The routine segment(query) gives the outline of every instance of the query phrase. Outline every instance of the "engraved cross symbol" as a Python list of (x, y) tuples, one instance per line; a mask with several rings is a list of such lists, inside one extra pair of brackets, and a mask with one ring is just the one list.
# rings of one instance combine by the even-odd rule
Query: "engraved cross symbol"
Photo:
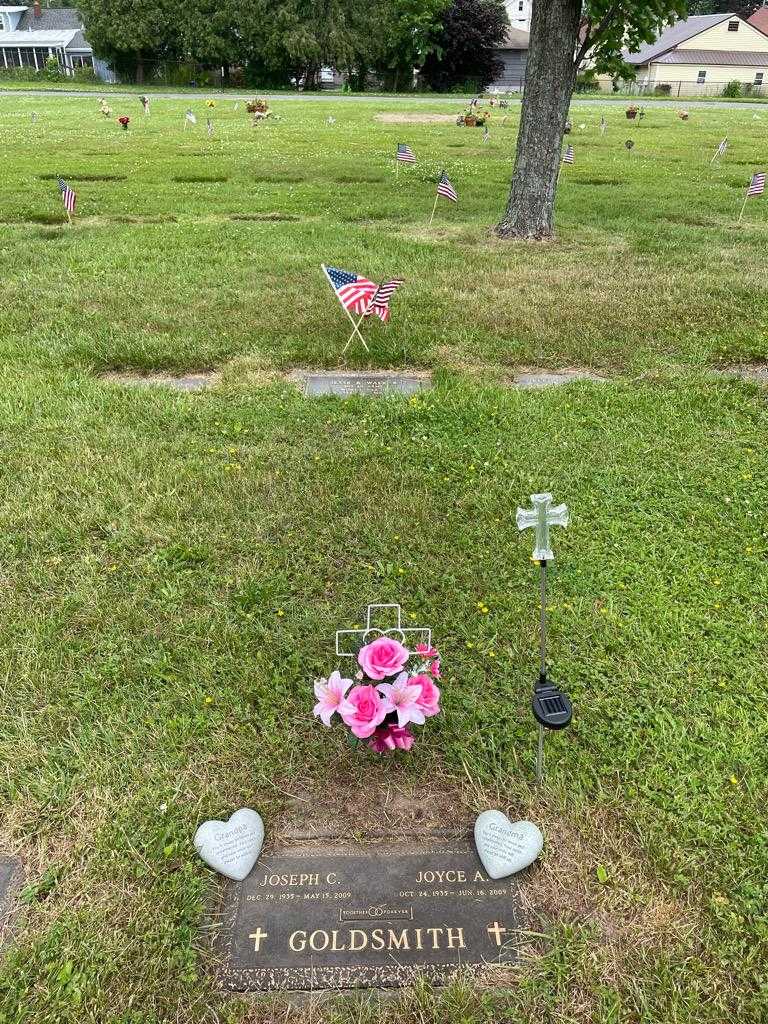
[(554, 560), (554, 554), (550, 546), (549, 533), (549, 526), (560, 526), (567, 527), (569, 523), (569, 514), (567, 506), (563, 504), (552, 508), (552, 493), (532, 494), (533, 509), (527, 511), (518, 506), (516, 520), (519, 531), (529, 528), (535, 528), (536, 536), (535, 547), (532, 557), (533, 561), (546, 562)]
[(254, 941), (254, 952), (260, 952), (260, 947), (262, 939), (266, 939), (268, 937), (268, 933), (262, 931), (260, 925), (255, 933), (251, 933), (248, 937)]
[(506, 934), (508, 930), (496, 921), (494, 921), (493, 924), (488, 926), (487, 931), (490, 937), (492, 937), (495, 941), (498, 948), (502, 945), (503, 938)]
[[(404, 645), (423, 643), (431, 647), (432, 641), (432, 630), (427, 627), (410, 627), (402, 625), (402, 612), (400, 604), (372, 604), (367, 607), (366, 623), (364, 628), (336, 631), (336, 654), (340, 657), (355, 657), (361, 647), (379, 637), (385, 635), (393, 637)], [(354, 646), (355, 650), (349, 650), (349, 646)]]

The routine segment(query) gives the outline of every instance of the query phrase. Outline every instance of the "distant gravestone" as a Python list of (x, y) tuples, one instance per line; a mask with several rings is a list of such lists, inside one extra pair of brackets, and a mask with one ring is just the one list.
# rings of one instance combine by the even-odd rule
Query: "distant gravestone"
[(484, 871), (471, 842), (436, 840), (410, 844), (380, 841), (375, 847), (293, 848), (262, 856), (245, 882), (227, 884), (217, 943), (219, 983), (233, 991), (305, 990), (398, 987), (412, 983), (417, 972), (440, 985), (460, 971), (480, 974), (491, 965), (515, 962), (521, 918), (518, 879), (493, 882)]
[(11, 894), (21, 877), (21, 864), (16, 858), (0, 857), (0, 925), (4, 921), (9, 909), (10, 899)]
[(600, 382), (604, 382), (606, 378), (588, 370), (567, 370), (553, 371), (540, 369), (516, 373), (514, 381), (515, 386), (522, 389), (539, 389), (567, 384), (576, 381), (586, 380)]
[(399, 373), (380, 371), (360, 372), (354, 371), (340, 372), (298, 372), (292, 377), (303, 384), (305, 397), (315, 397), (333, 395), (346, 398), (355, 395), (374, 397), (390, 394), (400, 394), (409, 396), (431, 386), (431, 378), (429, 374), (417, 373)]

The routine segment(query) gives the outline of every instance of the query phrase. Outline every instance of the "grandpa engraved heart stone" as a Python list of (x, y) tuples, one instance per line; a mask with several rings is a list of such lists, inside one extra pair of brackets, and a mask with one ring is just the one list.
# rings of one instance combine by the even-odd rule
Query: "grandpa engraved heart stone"
[(474, 832), (476, 849), (486, 872), (491, 879), (500, 879), (521, 871), (535, 861), (543, 848), (543, 836), (540, 830), (534, 823), (524, 820), (512, 823), (505, 813), (497, 810), (489, 810), (481, 813), (476, 820)]
[(209, 820), (199, 826), (194, 837), (194, 846), (203, 861), (218, 872), (234, 880), (241, 881), (245, 879), (255, 864), (260, 854), (264, 839), (264, 825), (261, 816), (251, 809), (245, 808), (235, 811), (227, 822), (216, 820)]

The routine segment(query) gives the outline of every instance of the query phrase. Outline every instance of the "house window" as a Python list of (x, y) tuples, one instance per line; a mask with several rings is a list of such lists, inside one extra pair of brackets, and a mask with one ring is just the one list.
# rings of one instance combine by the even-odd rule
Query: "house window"
[(756, 72), (755, 76), (754, 85), (757, 86), (762, 86), (764, 79), (764, 72)]
[(705, 68), (704, 70), (699, 70), (697, 80), (697, 84), (704, 84), (706, 80), (706, 76), (707, 72)]
[(740, 24), (738, 20), (733, 20), (728, 23), (728, 32), (739, 32), (739, 24)]

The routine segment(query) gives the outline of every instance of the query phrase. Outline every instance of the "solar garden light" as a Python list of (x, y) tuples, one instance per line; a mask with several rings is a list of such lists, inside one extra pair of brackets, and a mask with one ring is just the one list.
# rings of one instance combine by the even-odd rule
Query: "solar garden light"
[(548, 493), (531, 495), (533, 509), (527, 510), (518, 507), (516, 520), (519, 530), (535, 528), (535, 548), (531, 559), (540, 565), (540, 660), (539, 675), (533, 691), (532, 710), (538, 725), (538, 742), (536, 766), (536, 780), (541, 783), (543, 776), (544, 730), (560, 730), (566, 728), (571, 722), (573, 710), (571, 701), (567, 694), (549, 680), (547, 672), (547, 565), (555, 556), (550, 546), (549, 531), (550, 526), (568, 527), (569, 513), (565, 503), (552, 508), (552, 495)]

